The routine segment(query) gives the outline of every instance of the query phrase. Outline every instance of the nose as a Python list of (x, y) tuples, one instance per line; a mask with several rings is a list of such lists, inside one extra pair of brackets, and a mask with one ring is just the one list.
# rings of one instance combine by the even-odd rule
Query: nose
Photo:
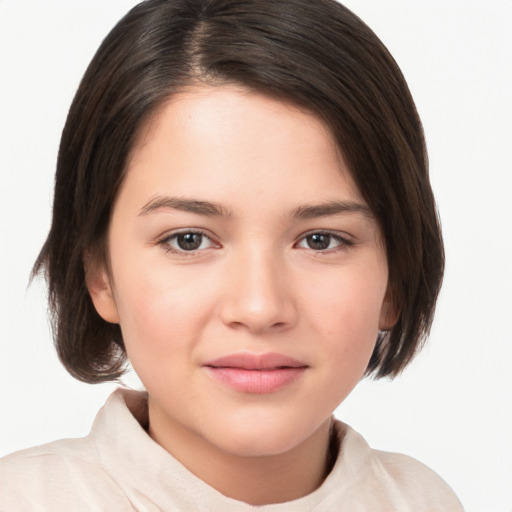
[(222, 302), (220, 314), (223, 322), (233, 328), (244, 329), (252, 333), (274, 332), (288, 329), (297, 323), (297, 313), (296, 302), (293, 290), (293, 281), (286, 271), (284, 262), (272, 250), (249, 250), (238, 255), (231, 262), (224, 285), (225, 294)]

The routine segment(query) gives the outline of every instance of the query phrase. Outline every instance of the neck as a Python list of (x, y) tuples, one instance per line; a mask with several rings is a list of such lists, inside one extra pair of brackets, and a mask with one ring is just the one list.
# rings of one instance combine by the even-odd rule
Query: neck
[(331, 455), (333, 448), (331, 441), (331, 419), (327, 420), (308, 438), (288, 451), (276, 455), (247, 457), (225, 452), (182, 426), (172, 425), (164, 425), (150, 411), (149, 435), (169, 452), (196, 476), (225, 496), (253, 505), (261, 505), (291, 501), (309, 494), (318, 488), (332, 468), (336, 456)]

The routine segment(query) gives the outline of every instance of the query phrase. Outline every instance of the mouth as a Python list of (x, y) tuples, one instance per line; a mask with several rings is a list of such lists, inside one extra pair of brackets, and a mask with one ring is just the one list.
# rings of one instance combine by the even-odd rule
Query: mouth
[(242, 353), (225, 356), (205, 363), (202, 365), (211, 377), (236, 391), (245, 393), (258, 394), (272, 393), (290, 385), (300, 379), (309, 367), (307, 364), (284, 355), (275, 353), (255, 354)]

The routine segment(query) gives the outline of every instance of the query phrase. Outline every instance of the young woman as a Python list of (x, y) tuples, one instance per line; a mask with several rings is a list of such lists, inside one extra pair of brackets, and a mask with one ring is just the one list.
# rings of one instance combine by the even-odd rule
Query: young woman
[(146, 388), (145, 393), (119, 389), (99, 413), (89, 437), (58, 442), (10, 455), (0, 462), (0, 510), (195, 510), (342, 511), (367, 510), (456, 511), (462, 508), (450, 488), (431, 470), (407, 456), (374, 451), (350, 427), (332, 418), (333, 412), (364, 375), (396, 376), (411, 360), (429, 330), (443, 272), (443, 244), (428, 176), (423, 131), (408, 88), (395, 62), (372, 31), (342, 5), (330, 0), (146, 0), (129, 12), (110, 33), (91, 62), (73, 102), (62, 137), (57, 168), (52, 228), (34, 268), (47, 274), (59, 356), (71, 375), (88, 383), (119, 379), (128, 359)]

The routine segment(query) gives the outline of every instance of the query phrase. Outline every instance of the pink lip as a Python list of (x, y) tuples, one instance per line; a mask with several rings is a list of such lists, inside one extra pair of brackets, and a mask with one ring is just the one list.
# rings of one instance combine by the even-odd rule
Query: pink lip
[(222, 357), (202, 364), (211, 376), (217, 380), (240, 392), (259, 394), (274, 392), (294, 382), (302, 376), (308, 366), (302, 362), (284, 355), (273, 353), (259, 355), (244, 353)]

